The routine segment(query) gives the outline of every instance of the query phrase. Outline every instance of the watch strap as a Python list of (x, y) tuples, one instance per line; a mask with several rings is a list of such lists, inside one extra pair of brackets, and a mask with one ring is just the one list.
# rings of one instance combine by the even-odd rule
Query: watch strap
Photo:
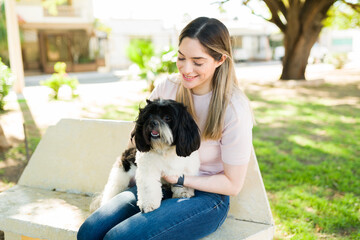
[(172, 186), (177, 187), (184, 187), (184, 174), (180, 176), (179, 177), (177, 183), (176, 183)]

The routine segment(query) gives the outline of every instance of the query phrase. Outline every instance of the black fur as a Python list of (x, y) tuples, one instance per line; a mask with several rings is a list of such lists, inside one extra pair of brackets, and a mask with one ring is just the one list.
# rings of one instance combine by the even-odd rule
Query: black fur
[(201, 139), (198, 127), (196, 123), (183, 104), (172, 100), (163, 100), (157, 99), (153, 101), (147, 100), (147, 105), (139, 110), (139, 114), (137, 119), (135, 128), (132, 134), (132, 138), (134, 138), (136, 147), (140, 152), (148, 152), (151, 148), (151, 139), (152, 141), (151, 131), (155, 129), (157, 124), (167, 124), (172, 131), (173, 139), (173, 143), (170, 145), (176, 146), (176, 152), (178, 156), (186, 157), (199, 148)]
[(123, 168), (126, 171), (124, 172), (128, 172), (130, 169), (132, 164), (136, 166), (135, 159), (136, 153), (136, 149), (134, 146), (133, 148), (126, 149), (122, 155), (121, 160)]

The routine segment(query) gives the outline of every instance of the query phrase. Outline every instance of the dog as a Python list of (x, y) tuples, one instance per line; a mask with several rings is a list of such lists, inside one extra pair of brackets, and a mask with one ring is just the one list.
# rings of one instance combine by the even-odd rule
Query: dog
[[(103, 192), (95, 199), (91, 205), (91, 211), (94, 211), (99, 206), (103, 205), (116, 195), (128, 188), (130, 182), (135, 177), (137, 188), (138, 200), (137, 204), (141, 211), (145, 213), (150, 212), (156, 209), (160, 206), (162, 198), (162, 185), (166, 183), (162, 179), (162, 175), (197, 175), (199, 170), (200, 164), (198, 153), (201, 139), (199, 129), (196, 123), (183, 104), (172, 100), (157, 99), (153, 101), (147, 100), (147, 104), (144, 108), (140, 108), (138, 117), (135, 123), (135, 127), (131, 134), (131, 140), (135, 142), (135, 147), (127, 149), (122, 155), (122, 157), (117, 159), (110, 172), (108, 180)], [(171, 189), (174, 198), (190, 197), (194, 196), (194, 189), (176, 185), (172, 185)]]

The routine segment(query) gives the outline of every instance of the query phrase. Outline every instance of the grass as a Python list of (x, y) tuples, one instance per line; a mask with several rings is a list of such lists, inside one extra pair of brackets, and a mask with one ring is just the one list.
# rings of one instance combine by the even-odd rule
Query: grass
[(276, 94), (261, 94), (267, 91), (271, 92), (271, 88), (261, 91), (248, 91), (249, 97), (255, 105), (254, 109), (258, 124), (254, 129), (254, 145), (276, 223), (276, 238), (281, 239), (289, 238), (294, 239), (360, 239), (360, 163), (359, 159), (360, 155), (360, 106), (360, 90), (356, 84), (343, 87), (327, 85), (319, 88), (307, 89), (308, 94), (300, 94), (296, 91), (289, 92), (287, 96)]
[(145, 101), (140, 101), (142, 102), (132, 102), (128, 105), (122, 106), (118, 106), (113, 104), (105, 106), (104, 108), (104, 112), (101, 116), (101, 118), (106, 119), (119, 119), (127, 121), (134, 121), (138, 115), (138, 111), (139, 107), (141, 107), (145, 106)]

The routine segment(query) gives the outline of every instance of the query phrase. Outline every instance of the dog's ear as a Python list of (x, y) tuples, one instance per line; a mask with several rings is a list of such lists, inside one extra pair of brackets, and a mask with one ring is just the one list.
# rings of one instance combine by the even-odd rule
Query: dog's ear
[(179, 114), (176, 136), (174, 143), (176, 146), (176, 152), (178, 156), (187, 157), (193, 152), (199, 149), (201, 140), (199, 129), (196, 123), (193, 118), (187, 110), (185, 106), (181, 106)]
[[(141, 152), (146, 152), (150, 151), (151, 147), (151, 144), (149, 140), (144, 135), (144, 131), (145, 131), (144, 127), (145, 121), (145, 115), (147, 114), (145, 108), (140, 108), (138, 117), (136, 121), (135, 127), (131, 134), (131, 139), (133, 140), (134, 138), (136, 148)], [(149, 101), (148, 103), (148, 105), (150, 101), (148, 99), (147, 101)]]
[(140, 125), (136, 124), (136, 126), (131, 135), (131, 138), (135, 140), (135, 143), (136, 149), (140, 151), (141, 152), (146, 152), (150, 151), (151, 147), (150, 143), (144, 138), (143, 133), (143, 127)]

